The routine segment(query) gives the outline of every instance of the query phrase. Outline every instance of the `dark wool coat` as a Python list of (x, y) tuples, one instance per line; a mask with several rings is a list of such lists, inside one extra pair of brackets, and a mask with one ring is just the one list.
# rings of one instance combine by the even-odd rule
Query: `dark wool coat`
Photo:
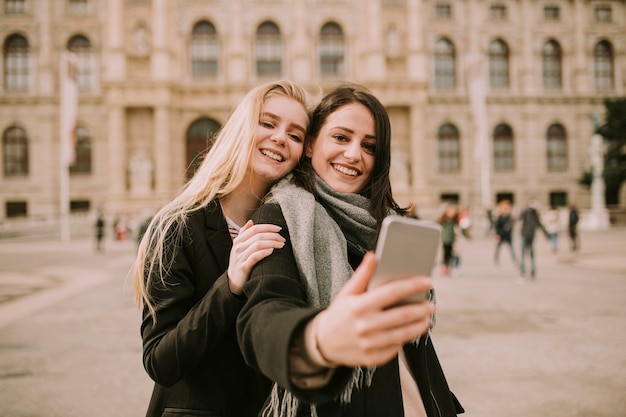
[[(330, 383), (321, 389), (301, 390), (292, 385), (289, 376), (288, 357), (291, 340), (319, 310), (308, 306), (306, 299), (306, 290), (300, 282), (287, 227), (281, 209), (277, 204), (267, 203), (259, 209), (253, 217), (254, 223), (273, 223), (282, 227), (281, 234), (286, 240), (285, 246), (257, 264), (253, 269), (250, 279), (244, 288), (248, 301), (240, 313), (237, 329), (243, 354), (249, 364), (299, 397), (302, 401), (317, 404), (319, 417), (403, 417), (403, 408), (397, 359), (377, 369), (371, 386), (354, 391), (349, 405), (343, 406), (334, 401), (352, 375), (352, 369), (346, 368), (337, 369)], [(408, 344), (404, 348), (409, 366), (417, 380), (428, 417), (453, 417), (464, 410), (449, 389), (443, 372), (434, 349), (431, 339), (422, 338), (418, 346)], [(363, 254), (350, 253), (350, 261), (354, 268), (361, 262)], [(307, 407), (302, 407), (299, 416), (310, 416)]]
[(219, 204), (211, 204), (209, 208), (196, 212), (189, 217), (182, 244), (173, 251), (174, 263), (168, 275), (166, 285), (154, 284), (149, 290), (151, 296), (155, 298), (157, 319), (155, 324), (145, 307), (141, 327), (144, 367), (155, 383), (147, 417), (168, 416), (256, 417), (271, 387), (268, 381), (257, 378), (252, 370), (245, 365), (237, 344), (235, 328), (236, 317), (244, 303), (242, 299), (232, 294), (229, 290), (226, 273), (232, 241)]

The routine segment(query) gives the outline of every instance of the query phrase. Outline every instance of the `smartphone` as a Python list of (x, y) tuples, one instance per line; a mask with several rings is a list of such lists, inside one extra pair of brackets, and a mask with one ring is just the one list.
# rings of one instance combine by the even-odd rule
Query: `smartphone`
[[(383, 220), (380, 234), (375, 251), (378, 261), (377, 269), (369, 285), (369, 289), (393, 280), (405, 278), (409, 276), (420, 275), (430, 276), (436, 264), (436, 258), (440, 248), (441, 236), (441, 227), (438, 223), (395, 215), (390, 215)], [(409, 298), (405, 302), (419, 302), (431, 299), (431, 291), (421, 294), (417, 294)]]

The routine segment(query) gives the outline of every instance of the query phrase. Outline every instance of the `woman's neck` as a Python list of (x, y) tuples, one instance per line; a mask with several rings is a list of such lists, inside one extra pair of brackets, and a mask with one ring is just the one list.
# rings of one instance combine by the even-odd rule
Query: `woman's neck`
[(261, 200), (267, 191), (266, 189), (261, 192), (250, 187), (248, 182), (244, 181), (240, 186), (227, 196), (220, 198), (220, 201), (224, 214), (239, 226), (243, 226), (252, 216), (253, 212), (261, 205)]

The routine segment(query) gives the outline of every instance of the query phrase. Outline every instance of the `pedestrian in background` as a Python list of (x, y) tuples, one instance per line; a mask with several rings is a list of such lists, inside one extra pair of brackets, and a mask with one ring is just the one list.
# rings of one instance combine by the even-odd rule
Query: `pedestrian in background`
[(95, 248), (98, 253), (104, 250), (103, 242), (106, 224), (103, 214), (99, 212), (95, 224)]
[(442, 245), (442, 258), (441, 275), (445, 276), (449, 276), (452, 268), (454, 245), (457, 237), (459, 222), (459, 210), (456, 203), (448, 203), (445, 207), (442, 213), (436, 221), (441, 225), (442, 229), (441, 243)]
[(519, 218), (522, 224), (521, 227), (521, 245), (520, 268), (520, 276), (522, 279), (525, 275), (525, 258), (528, 253), (530, 260), (530, 277), (532, 281), (536, 278), (536, 266), (534, 246), (534, 240), (536, 229), (541, 229), (548, 240), (550, 239), (548, 232), (542, 223), (537, 208), (537, 204), (536, 200), (530, 200), (528, 205), (520, 214)]
[(248, 92), (225, 123), (196, 173), (179, 194), (156, 213), (141, 240), (133, 272), (136, 294), (142, 308), (143, 366), (155, 383), (147, 413), (147, 417), (183, 416), (256, 417), (269, 393), (270, 383), (260, 379), (244, 362), (236, 337), (235, 320), (246, 300), (241, 293), (251, 269), (258, 261), (284, 245), (278, 226), (267, 224), (253, 224), (250, 218), (271, 186), (291, 171), (301, 157), (308, 120), (308, 95), (303, 88), (289, 81), (264, 83)]
[(506, 200), (503, 200), (498, 203), (496, 217), (494, 222), (495, 238), (496, 246), (494, 256), (494, 264), (499, 267), (499, 255), (501, 246), (506, 245), (510, 250), (511, 259), (514, 265), (517, 266), (517, 261), (512, 240), (514, 224), (514, 219), (512, 215), (512, 209), (510, 201)]
[(470, 211), (468, 207), (462, 207), (459, 209), (458, 222), (457, 237), (454, 242), (452, 252), (451, 268), (451, 273), (454, 278), (460, 275), (461, 257), (463, 250), (462, 240), (469, 240), (471, 237), (471, 231), (472, 223), (470, 215)]
[(558, 239), (561, 227), (560, 220), (560, 214), (557, 208), (551, 205), (551, 208), (544, 214), (543, 218), (543, 222), (549, 235), (550, 240), (551, 244), (552, 253), (555, 254), (558, 252)]
[(573, 203), (569, 208), (568, 223), (568, 227), (569, 235), (571, 246), (571, 251), (575, 251), (579, 250), (580, 246), (578, 230), (579, 214), (576, 206)]

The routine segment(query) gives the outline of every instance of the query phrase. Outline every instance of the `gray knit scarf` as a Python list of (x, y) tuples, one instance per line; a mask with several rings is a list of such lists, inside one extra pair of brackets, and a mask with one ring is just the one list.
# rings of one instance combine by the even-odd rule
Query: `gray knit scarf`
[[(276, 200), (280, 206), (287, 225), (300, 278), (306, 286), (309, 305), (319, 308), (325, 308), (352, 275), (353, 270), (348, 261), (348, 247), (363, 254), (372, 247), (376, 232), (377, 222), (370, 213), (371, 203), (369, 199), (357, 194), (335, 192), (316, 175), (316, 196), (293, 184), (291, 174), (277, 183), (272, 189), (268, 201)], [(268, 407), (263, 412), (263, 416), (282, 417), (296, 417), (300, 403), (295, 396), (274, 384)], [(338, 399), (343, 403), (350, 403), (352, 389), (370, 384), (375, 368), (364, 369), (354, 368), (352, 380), (345, 388)], [(311, 416), (317, 416), (315, 406), (311, 404)]]

